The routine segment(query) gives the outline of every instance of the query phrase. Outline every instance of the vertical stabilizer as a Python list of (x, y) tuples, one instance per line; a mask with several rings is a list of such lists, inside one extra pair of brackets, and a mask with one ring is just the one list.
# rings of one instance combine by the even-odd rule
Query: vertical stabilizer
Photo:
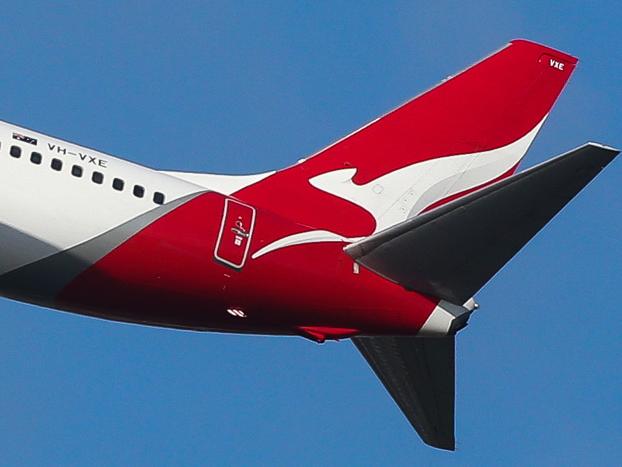
[(234, 196), (282, 215), (303, 224), (349, 237), (365, 236), (391, 226), (462, 195), (512, 174), (532, 142), (575, 67), (577, 60), (566, 54), (541, 45), (523, 40), (515, 40), (497, 52), (319, 152), (301, 163), (273, 174), (236, 192)]

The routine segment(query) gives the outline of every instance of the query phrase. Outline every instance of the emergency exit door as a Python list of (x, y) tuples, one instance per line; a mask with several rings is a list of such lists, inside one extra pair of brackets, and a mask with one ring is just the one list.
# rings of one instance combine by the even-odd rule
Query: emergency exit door
[(248, 253), (251, 241), (255, 219), (255, 209), (252, 207), (235, 200), (229, 198), (225, 199), (223, 215), (214, 253), (216, 259), (221, 262), (235, 269), (240, 269), (244, 266)]

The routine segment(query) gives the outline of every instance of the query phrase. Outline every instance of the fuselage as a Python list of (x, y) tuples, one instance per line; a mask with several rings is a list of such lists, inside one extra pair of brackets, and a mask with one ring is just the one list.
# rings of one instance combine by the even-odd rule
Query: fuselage
[(292, 166), (264, 174), (237, 176), (159, 171), (0, 121), (0, 295), (50, 308), (119, 321), (192, 330), (303, 336), (319, 342), (350, 337), (424, 441), (438, 448), (454, 450), (455, 333), (462, 328), (477, 305), (472, 298), (514, 255), (620, 152), (614, 148), (590, 142), (519, 174), (514, 174), (576, 66), (577, 58), (531, 41), (516, 40), (471, 67)]
[[(279, 334), (298, 334), (318, 340), (361, 334), (415, 334), (428, 322), (424, 332), (446, 334), (453, 319), (436, 299), (410, 291), (358, 266), (342, 251), (348, 241), (313, 242), (275, 248), (280, 238), (297, 233), (304, 235), (310, 228), (235, 198), (236, 192), (269, 175), (247, 176), (226, 176), (162, 172), (3, 122), (0, 127), (0, 292), (7, 297), (52, 308), (121, 321), (198, 330)], [(434, 313), (450, 319), (429, 319)]]

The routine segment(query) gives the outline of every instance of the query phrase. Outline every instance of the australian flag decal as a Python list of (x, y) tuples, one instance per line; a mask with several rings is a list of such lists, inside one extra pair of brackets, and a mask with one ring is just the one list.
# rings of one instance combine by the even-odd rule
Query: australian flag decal
[(32, 137), (27, 136), (19, 133), (13, 132), (13, 139), (31, 144), (36, 145), (37, 145), (37, 139)]

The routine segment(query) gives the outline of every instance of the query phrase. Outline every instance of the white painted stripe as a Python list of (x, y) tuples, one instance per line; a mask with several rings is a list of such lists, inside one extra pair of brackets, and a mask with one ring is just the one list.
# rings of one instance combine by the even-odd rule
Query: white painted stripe
[(314, 230), (305, 232), (299, 233), (284, 237), (258, 250), (252, 255), (252, 259), (256, 259), (266, 254), (276, 250), (290, 246), (312, 243), (323, 242), (351, 242), (360, 240), (363, 237), (357, 238), (347, 238), (330, 231), (322, 230)]
[(437, 305), (417, 334), (420, 336), (445, 336), (449, 331), (451, 324), (455, 317), (442, 308), (441, 306)]
[(470, 311), (464, 307), (453, 304), (441, 299), (417, 334), (420, 336), (446, 336), (450, 329), (452, 322), (457, 318)]
[(506, 146), (487, 151), (436, 158), (416, 163), (381, 176), (363, 185), (357, 185), (352, 180), (357, 172), (356, 168), (339, 169), (313, 177), (309, 182), (318, 189), (351, 202), (368, 211), (376, 220), (376, 232), (383, 230), (419, 213), (428, 206), (444, 198), (476, 187), (496, 179), (516, 165), (523, 157), (546, 118), (546, 115), (535, 127), (522, 137)]

